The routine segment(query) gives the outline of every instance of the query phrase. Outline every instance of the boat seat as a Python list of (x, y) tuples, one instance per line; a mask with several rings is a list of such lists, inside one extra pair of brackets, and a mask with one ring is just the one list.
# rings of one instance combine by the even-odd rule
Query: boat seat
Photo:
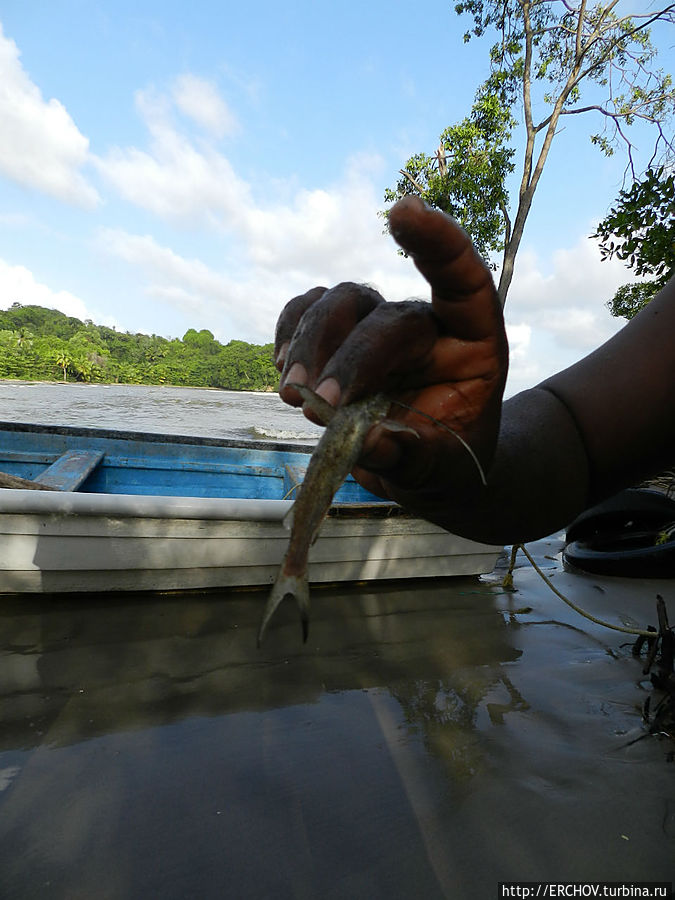
[(103, 451), (74, 449), (66, 452), (34, 479), (35, 483), (50, 488), (63, 491), (76, 491), (101, 461), (104, 455)]

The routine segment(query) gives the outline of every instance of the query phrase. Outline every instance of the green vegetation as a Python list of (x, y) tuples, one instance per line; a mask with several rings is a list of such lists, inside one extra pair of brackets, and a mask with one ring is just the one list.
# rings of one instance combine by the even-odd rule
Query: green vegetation
[[(626, 130), (638, 121), (655, 127), (655, 158), (659, 149), (673, 149), (672, 137), (665, 131), (675, 112), (675, 87), (671, 76), (656, 67), (657, 50), (650, 37), (651, 24), (669, 25), (675, 21), (675, 7), (672, 3), (659, 10), (623, 15), (616, 10), (616, 0), (575, 4), (550, 0), (463, 0), (455, 3), (455, 12), (469, 15), (474, 21), (463, 37), (467, 41), (487, 35), (495, 41), (489, 51), (490, 75), (479, 88), (469, 116), (441, 133), (439, 149), (432, 154), (418, 153), (406, 162), (395, 187), (384, 192), (387, 203), (407, 194), (417, 194), (431, 205), (450, 213), (464, 226), (483, 255), (502, 251), (499, 293), (502, 304), (506, 301), (523, 232), (553, 141), (562, 131), (566, 115), (593, 117), (604, 125), (589, 138), (606, 156), (623, 146), (629, 170), (633, 171), (633, 147)], [(520, 131), (521, 155), (517, 173), (512, 139), (517, 125)], [(574, 164), (570, 161), (569, 190), (575, 189)], [(509, 192), (507, 182), (512, 173), (519, 183)], [(510, 218), (510, 193), (516, 214)]]
[[(385, 189), (385, 202), (393, 203), (410, 193), (420, 195), (426, 203), (451, 215), (471, 236), (478, 251), (493, 269), (497, 267), (490, 259), (491, 253), (503, 251), (511, 233), (508, 213), (509, 199), (505, 184), (507, 176), (515, 169), (511, 159), (516, 151), (508, 146), (515, 121), (509, 109), (493, 94), (489, 93), (489, 83), (480, 89), (470, 115), (457, 124), (446, 128), (441, 135), (438, 149), (430, 156), (422, 152), (411, 157), (400, 171), (401, 176), (394, 189)], [(380, 214), (388, 219), (389, 209)]]
[(602, 259), (615, 257), (622, 260), (638, 275), (651, 275), (653, 280), (622, 285), (607, 305), (613, 315), (630, 319), (658, 293), (675, 273), (675, 170), (667, 171), (664, 166), (657, 169), (650, 168), (641, 180), (635, 182), (629, 190), (621, 192), (618, 199), (593, 236), (600, 239)]
[(243, 390), (277, 390), (278, 374), (273, 363), (273, 344), (256, 345), (234, 340), (225, 345), (218, 342), (210, 331), (189, 329), (182, 339), (169, 339), (156, 335), (121, 333), (112, 328), (96, 325), (88, 319), (84, 322), (52, 309), (15, 303), (7, 310), (0, 312), (0, 378), (114, 383), (159, 384)]

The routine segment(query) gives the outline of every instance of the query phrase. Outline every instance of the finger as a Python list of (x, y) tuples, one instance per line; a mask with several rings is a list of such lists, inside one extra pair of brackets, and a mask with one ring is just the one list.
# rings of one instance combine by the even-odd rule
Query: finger
[(328, 360), (318, 378), (318, 392), (326, 398), (326, 383), (333, 396), (326, 399), (335, 400), (333, 381), (339, 385), (339, 400), (341, 404), (349, 403), (366, 394), (399, 389), (403, 380), (410, 386), (410, 374), (423, 369), (438, 337), (438, 324), (430, 305), (421, 301), (407, 301), (400, 303), (381, 303), (355, 325)]
[(441, 212), (430, 208), (418, 198), (410, 196), (401, 200), (391, 209), (389, 221), (391, 233), (402, 248), (413, 258), (415, 265), (431, 286), (433, 308), (442, 321), (446, 330), (458, 338), (475, 341), (483, 339), (494, 333), (495, 325), (502, 320), (501, 308), (490, 270), (477, 252), (468, 236), (453, 219)]
[(275, 364), (280, 371), (283, 369), (290, 341), (299, 322), (307, 308), (313, 304), (325, 294), (327, 288), (319, 286), (291, 299), (284, 307), (277, 322), (275, 337)]
[(327, 291), (318, 299), (307, 305), (296, 327), (287, 352), (281, 381), (280, 394), (285, 401), (298, 406), (302, 400), (293, 389), (286, 386), (286, 382), (298, 381), (298, 372), (302, 373), (302, 380), (310, 387), (315, 388), (320, 374), (326, 363), (358, 323), (375, 308), (386, 301), (380, 294), (367, 286), (346, 282)]
[[(406, 301), (401, 303), (383, 303), (359, 322), (329, 360), (318, 379), (317, 392), (333, 405), (350, 403), (367, 394), (383, 391), (393, 395), (412, 390), (417, 394), (416, 403), (423, 403), (425, 412), (440, 418), (451, 414), (451, 408), (463, 405), (473, 409), (484, 395), (494, 390), (494, 381), (507, 371), (504, 357), (490, 341), (471, 342), (443, 334), (441, 321), (430, 304), (420, 301)], [(460, 382), (462, 386), (461, 397), (457, 388)]]
[[(486, 459), (493, 442), (493, 428), (477, 428), (485, 417), (483, 411), (492, 411), (492, 395), (501, 397), (506, 366), (493, 345), (490, 353), (489, 341), (473, 342), (443, 335), (439, 318), (428, 303), (417, 301), (381, 304), (357, 324), (327, 363), (320, 377), (317, 392), (334, 405), (350, 403), (365, 395), (382, 391), (395, 398), (389, 415), (411, 426), (421, 438), (413, 441), (404, 433), (393, 434), (375, 427), (367, 439), (361, 465), (409, 486), (427, 477), (429, 460), (437, 457), (441, 450), (463, 470), (468, 461), (460, 439), (469, 437), (481, 459)], [(469, 463), (466, 477), (470, 479), (476, 474)]]

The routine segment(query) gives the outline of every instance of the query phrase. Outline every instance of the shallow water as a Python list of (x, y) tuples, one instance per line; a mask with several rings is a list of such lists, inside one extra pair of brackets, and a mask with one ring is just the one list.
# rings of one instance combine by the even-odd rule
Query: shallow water
[[(642, 736), (641, 706), (651, 689), (621, 635), (606, 631), (569, 611), (525, 564), (516, 571), (516, 594), (503, 593), (499, 575), (373, 588), (333, 588), (313, 591), (310, 641), (303, 647), (295, 608), (283, 606), (259, 652), (254, 637), (265, 595), (257, 592), (148, 599), (3, 600), (0, 609), (0, 891), (2, 897), (211, 898), (488, 898), (503, 880), (672, 880), (675, 870), (675, 785), (671, 739)], [(559, 585), (595, 613), (616, 622), (654, 622), (656, 592), (675, 610), (673, 582), (620, 582), (565, 573), (554, 559), (559, 544), (540, 541), (534, 548)]]

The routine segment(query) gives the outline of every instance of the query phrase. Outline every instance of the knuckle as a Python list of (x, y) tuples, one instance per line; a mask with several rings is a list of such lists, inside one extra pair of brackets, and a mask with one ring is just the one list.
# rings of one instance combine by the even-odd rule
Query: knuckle
[(277, 329), (275, 345), (278, 351), (285, 343), (289, 347), (284, 359), (283, 378), (295, 363), (300, 363), (306, 370), (310, 384), (316, 384), (336, 360), (341, 383), (349, 377), (343, 373), (344, 360), (360, 356), (361, 341), (358, 336), (361, 329), (373, 314), (389, 306), (380, 293), (367, 285), (354, 282), (342, 282), (330, 289), (315, 289), (290, 300), (281, 315)]
[(292, 338), (295, 331), (305, 312), (325, 294), (327, 289), (324, 287), (318, 286), (300, 295), (294, 297), (286, 303), (279, 316), (276, 327), (275, 336), (275, 348), (278, 352), (281, 346)]

